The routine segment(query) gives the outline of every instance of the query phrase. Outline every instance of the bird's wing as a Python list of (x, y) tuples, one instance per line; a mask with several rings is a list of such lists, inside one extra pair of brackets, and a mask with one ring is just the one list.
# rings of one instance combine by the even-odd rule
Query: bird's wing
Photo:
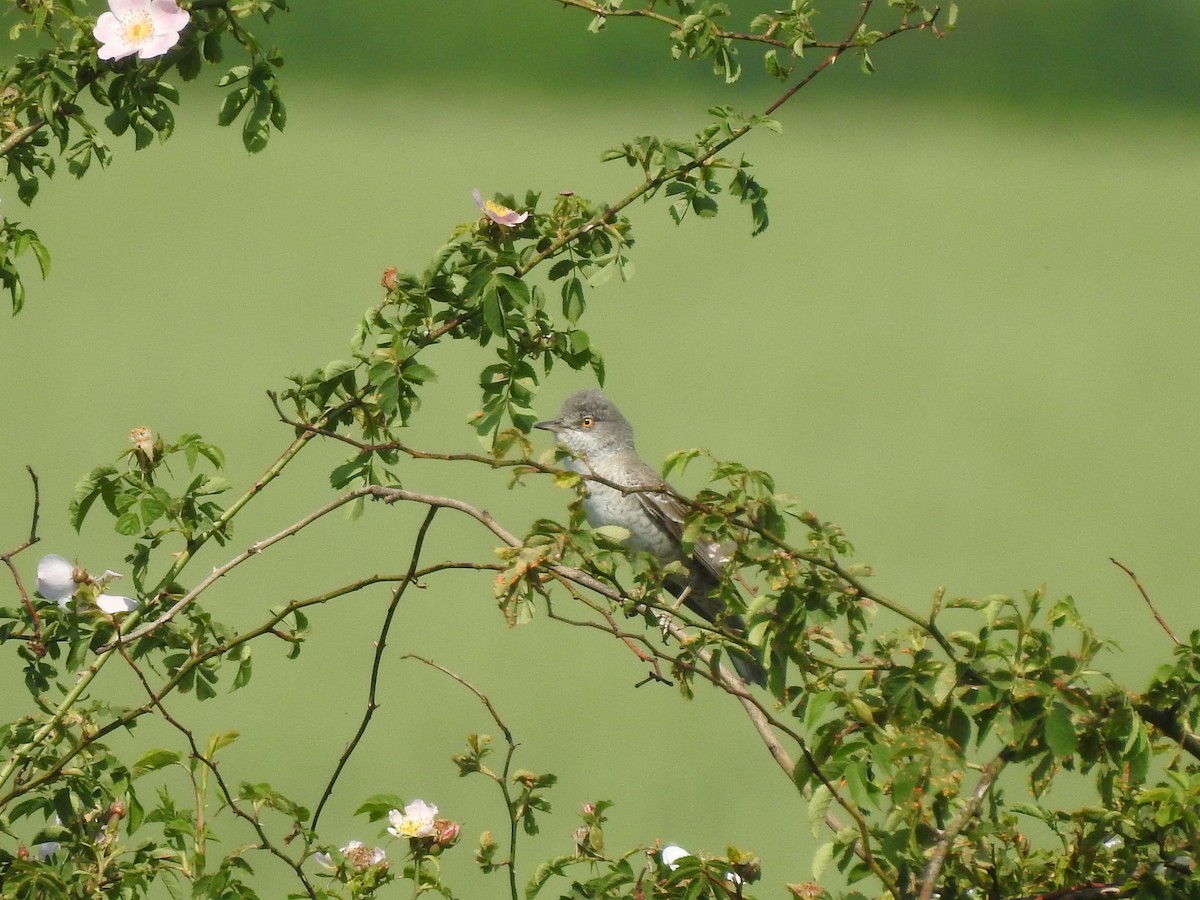
[[(681, 540), (687, 509), (671, 494), (647, 491), (634, 494), (647, 512), (677, 539)], [(732, 554), (732, 547), (701, 540), (694, 543), (692, 557), (699, 566), (704, 577), (714, 584), (719, 582)], [(645, 470), (632, 473), (631, 483), (639, 486), (650, 487), (666, 486), (663, 481), (648, 465)]]

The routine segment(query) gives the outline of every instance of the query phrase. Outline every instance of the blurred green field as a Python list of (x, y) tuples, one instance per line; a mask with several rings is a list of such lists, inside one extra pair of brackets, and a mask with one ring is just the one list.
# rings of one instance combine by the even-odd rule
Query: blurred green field
[[(823, 96), (820, 82), (783, 115), (783, 136), (759, 135), (742, 147), (770, 192), (772, 228), (756, 239), (742, 210), (675, 228), (660, 201), (633, 208), (637, 277), (592, 296), (590, 332), (607, 357), (609, 392), (634, 423), (646, 458), (697, 445), (775, 473), (779, 486), (845, 528), (884, 593), (921, 608), (941, 585), (951, 594), (1018, 593), (1047, 582), (1051, 595), (1073, 594), (1100, 631), (1123, 644), (1112, 665), (1135, 689), (1170, 648), (1110, 555), (1133, 567), (1177, 630), (1192, 629), (1191, 574), (1196, 539), (1200, 300), (1199, 118), (1127, 105), (1064, 116), (1019, 116), (1009, 107)], [(96, 569), (120, 568), (121, 543), (99, 515), (76, 537), (64, 512), (76, 478), (125, 449), (128, 428), (145, 424), (168, 436), (197, 430), (227, 450), (235, 486), (247, 487), (288, 441), (264, 395), (289, 373), (344, 356), (357, 315), (379, 297), (383, 267), (421, 268), (454, 226), (476, 216), (469, 192), (563, 191), (614, 199), (634, 183), (629, 169), (596, 161), (604, 148), (641, 133), (691, 134), (721, 90), (664, 84), (662, 96), (544, 91), (528, 84), (363, 83), (354, 91), (301, 79), (289, 93), (291, 124), (264, 155), (247, 160), (234, 134), (212, 128), (214, 101), (189, 104), (170, 143), (136, 155), (124, 146), (110, 171), (47, 187), (31, 211), (5, 213), (37, 227), (55, 255), (51, 281), (32, 285), (28, 309), (0, 329), (8, 438), (0, 449), (0, 494), (10, 546), (27, 532), (27, 462), (43, 479), (43, 544), (20, 560), (29, 579), (40, 552), (58, 552)], [(427, 654), (488, 692), (522, 744), (517, 765), (561, 775), (552, 816), (524, 861), (569, 851), (574, 811), (584, 800), (614, 799), (610, 848), (658, 839), (718, 853), (730, 843), (762, 853), (769, 883), (807, 880), (812, 846), (804, 811), (734, 706), (705, 695), (686, 705), (665, 688), (633, 688), (643, 669), (616, 644), (545, 621), (508, 632), (493, 605), (488, 579), (454, 575), (406, 599), (393, 633), (376, 724), (326, 812), (322, 830), (332, 841), (374, 837), (349, 815), (362, 796), (384, 790), (437, 802), (453, 818), (469, 808), (463, 845), (443, 858), (444, 872), (466, 897), (501, 895), (472, 873), (470, 844), (483, 829), (502, 830), (499, 802), (484, 812), (485, 783), (458, 780), (448, 759), (469, 732), (495, 730), (472, 696), (399, 654)], [(266, 778), (310, 807), (363, 709), (370, 654), (388, 594), (380, 589), (314, 614), (315, 635), (297, 663), (284, 663), (285, 647), (258, 646), (255, 682), (216, 704), (168, 703), (199, 732), (234, 727), (243, 734), (224, 762), (230, 781)], [(360, 523), (331, 520), (256, 560), (209, 595), (215, 617), (247, 626), (268, 607), (372, 573), (404, 571), (418, 511), (371, 509)], [(487, 356), (457, 349), (425, 359), (441, 374), (412, 430), (411, 443), (438, 451), (474, 448), (475, 374)], [(511, 493), (490, 473), (413, 463), (408, 487), (453, 493), (487, 508), (518, 533), (536, 517), (561, 514), (568, 496), (541, 482)], [(324, 475), (343, 453), (321, 447), (238, 520), (235, 549), (276, 532), (331, 496)], [(425, 559), (489, 554), (487, 536), (442, 514)], [(556, 371), (538, 407), (548, 414), (587, 378)], [(198, 562), (195, 574), (228, 558), (214, 551)], [(143, 749), (157, 729), (138, 729)]]

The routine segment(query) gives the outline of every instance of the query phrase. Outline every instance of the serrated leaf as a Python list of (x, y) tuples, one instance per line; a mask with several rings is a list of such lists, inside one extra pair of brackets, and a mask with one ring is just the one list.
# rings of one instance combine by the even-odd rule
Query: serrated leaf
[(118, 517), (114, 527), (117, 532), (122, 535), (128, 537), (137, 535), (141, 530), (141, 521), (137, 513), (131, 511), (125, 513)]
[(251, 92), (249, 88), (244, 87), (228, 94), (220, 106), (218, 113), (218, 125), (227, 126), (234, 122), (250, 98)]
[(1078, 740), (1070, 713), (1062, 704), (1055, 703), (1045, 721), (1044, 731), (1047, 744), (1053, 753), (1059, 757), (1071, 756), (1078, 751)]
[(572, 324), (576, 323), (582, 315), (586, 306), (584, 297), (583, 282), (577, 277), (573, 276), (563, 285), (562, 292), (564, 317)]
[[(218, 87), (223, 87), (236, 82), (243, 80), (249, 76), (251, 68), (245, 65), (240, 65), (232, 68), (218, 80)], [(206, 44), (206, 50), (208, 49)]]
[(396, 794), (376, 794), (367, 798), (353, 812), (354, 816), (366, 814), (371, 822), (386, 818), (391, 809), (404, 809), (405, 801)]
[(492, 289), (483, 297), (482, 307), (485, 325), (491, 333), (497, 336), (505, 335), (504, 312), (497, 290)]
[(161, 748), (156, 748), (147, 752), (134, 763), (133, 770), (134, 778), (179, 762), (182, 757), (179, 752)]
[(72, 527), (79, 531), (90, 507), (101, 494), (103, 484), (108, 477), (117, 475), (117, 470), (111, 464), (93, 469), (76, 484), (69, 507), (69, 520)]
[(335, 379), (349, 371), (352, 371), (355, 367), (355, 363), (351, 361), (337, 360), (327, 364), (322, 371), (321, 376), (321, 381), (330, 381)]
[(492, 277), (494, 282), (500, 286), (520, 305), (527, 305), (531, 299), (529, 286), (521, 279), (509, 274), (496, 272)]
[(230, 745), (238, 739), (240, 735), (236, 730), (229, 730), (212, 735), (209, 740), (207, 752), (207, 756), (210, 760), (214, 754), (223, 748)]
[(592, 529), (593, 534), (614, 543), (623, 543), (629, 538), (631, 534), (629, 530), (623, 527), (616, 525), (604, 525)]
[(814, 880), (819, 882), (833, 857), (834, 851), (834, 846), (833, 842), (827, 842), (819, 847), (814, 854), (812, 861), (812, 871)]
[(834, 798), (832, 792), (823, 782), (815, 788), (809, 801), (807, 813), (810, 831), (814, 838), (820, 835), (824, 827), (826, 814)]

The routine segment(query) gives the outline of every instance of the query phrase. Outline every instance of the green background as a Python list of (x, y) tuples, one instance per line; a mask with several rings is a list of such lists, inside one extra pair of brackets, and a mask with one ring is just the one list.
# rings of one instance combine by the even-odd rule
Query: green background
[[(1170, 648), (1112, 555), (1134, 568), (1176, 630), (1192, 629), (1197, 500), (1200, 193), (1196, 8), (1191, 3), (1013, 2), (962, 5), (959, 30), (945, 40), (910, 34), (878, 48), (871, 79), (847, 57), (782, 109), (783, 135), (758, 134), (739, 144), (770, 191), (771, 229), (751, 240), (748, 214), (730, 205), (716, 220), (672, 225), (661, 200), (633, 207), (637, 277), (594, 293), (585, 325), (607, 358), (609, 393), (636, 426), (641, 454), (653, 461), (692, 445), (773, 472), (780, 487), (845, 528), (881, 592), (921, 609), (940, 586), (951, 595), (1013, 594), (1046, 583), (1052, 596), (1071, 593), (1102, 634), (1121, 642), (1112, 668), (1135, 689)], [(239, 492), (272, 461), (289, 439), (264, 396), (291, 372), (343, 357), (357, 316), (380, 297), (379, 275), (387, 265), (420, 270), (453, 227), (477, 216), (469, 192), (568, 191), (613, 200), (636, 183), (630, 169), (597, 161), (603, 149), (640, 134), (690, 136), (714, 102), (762, 109), (780, 92), (744, 53), (747, 76), (731, 90), (699, 64), (671, 63), (663, 33), (647, 23), (614, 21), (601, 37), (585, 33), (585, 16), (548, 1), (303, 3), (267, 32), (283, 51), (290, 124), (263, 155), (247, 158), (234, 131), (214, 129), (216, 91), (189, 88), (175, 138), (138, 154), (122, 139), (114, 166), (77, 184), (60, 177), (26, 211), (4, 190), (4, 214), (37, 228), (55, 256), (51, 280), (31, 283), (28, 309), (0, 329), (7, 436), (0, 451), (0, 492), (11, 546), (27, 533), (29, 463), (43, 479), (42, 544), (19, 559), (29, 580), (41, 552), (59, 552), (94, 570), (119, 569), (124, 547), (99, 515), (75, 536), (64, 513), (75, 479), (125, 449), (128, 428), (146, 424), (167, 437), (194, 430), (226, 449)], [(610, 848), (659, 839), (717, 853), (730, 843), (762, 853), (770, 886), (809, 878), (806, 812), (732, 703), (704, 694), (688, 705), (665, 688), (632, 688), (644, 670), (620, 645), (545, 621), (506, 631), (485, 578), (453, 574), (406, 598), (392, 634), (375, 724), (323, 818), (322, 833), (336, 844), (375, 833), (349, 813), (377, 790), (426, 799), (464, 823), (464, 845), (444, 857), (445, 874), (469, 896), (501, 896), (503, 883), (471, 875), (470, 845), (481, 830), (503, 831), (501, 810), (482, 781), (459, 781), (448, 759), (469, 731), (496, 731), (472, 696), (398, 654), (427, 654), (487, 691), (521, 743), (517, 765), (561, 775), (552, 816), (523, 863), (569, 850), (574, 809), (585, 800), (614, 799)], [(200, 707), (177, 697), (167, 705), (203, 734), (222, 727), (241, 731), (223, 766), (230, 780), (266, 780), (311, 806), (364, 708), (369, 659), (388, 592), (376, 589), (314, 614), (315, 634), (296, 665), (284, 662), (285, 646), (256, 645), (257, 677), (247, 689)], [(368, 574), (405, 570), (418, 510), (369, 509), (360, 523), (333, 517), (224, 580), (207, 598), (215, 617), (248, 626), (267, 608)], [(412, 444), (446, 452), (477, 447), (466, 421), (479, 402), (474, 376), (488, 356), (455, 347), (424, 359), (440, 373), (410, 434)], [(536, 517), (561, 515), (569, 496), (537, 481), (514, 493), (485, 471), (413, 462), (407, 487), (451, 493), (487, 508), (518, 533)], [(239, 518), (232, 547), (199, 560), (193, 578), (332, 497), (324, 475), (345, 454), (318, 448)], [(487, 535), (442, 513), (424, 558), (490, 558)], [(538, 410), (549, 415), (586, 377), (562, 371), (545, 385)], [(176, 739), (152, 724), (134, 733), (138, 749)], [(106, 672), (118, 697), (135, 700), (133, 680)], [(852, 17), (857, 4), (830, 3), (830, 26)], [(247, 837), (225, 822), (226, 849)], [(0, 675), (15, 684), (20, 670), (6, 659)], [(18, 688), (3, 710), (24, 711)]]

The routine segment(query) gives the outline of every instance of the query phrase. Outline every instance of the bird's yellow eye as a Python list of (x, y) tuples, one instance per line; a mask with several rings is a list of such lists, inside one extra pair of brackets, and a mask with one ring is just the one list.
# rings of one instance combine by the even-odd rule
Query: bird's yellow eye
[(591, 416), (583, 416), (580, 420), (580, 426), (586, 429), (590, 429), (594, 424), (594, 418)]

